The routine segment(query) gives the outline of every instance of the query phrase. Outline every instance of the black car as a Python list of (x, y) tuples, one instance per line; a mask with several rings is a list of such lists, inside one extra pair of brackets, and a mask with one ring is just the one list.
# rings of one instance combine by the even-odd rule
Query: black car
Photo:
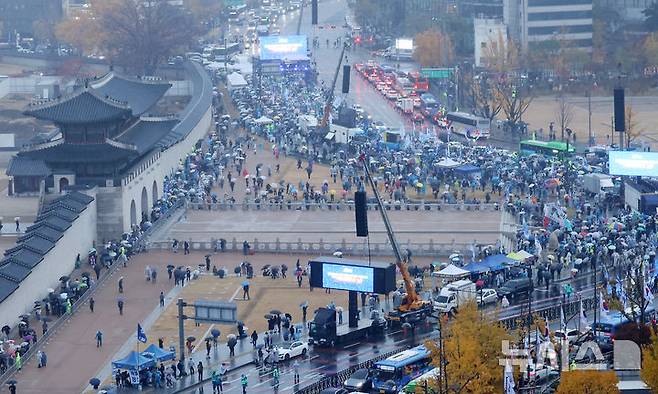
[(367, 392), (371, 389), (372, 383), (372, 377), (368, 369), (359, 369), (352, 374), (344, 383), (344, 388), (350, 391), (354, 391)]
[(509, 299), (514, 299), (520, 296), (526, 296), (532, 292), (533, 288), (531, 279), (527, 278), (519, 278), (517, 279), (513, 279), (506, 282), (497, 290), (499, 297), (507, 297), (509, 301)]

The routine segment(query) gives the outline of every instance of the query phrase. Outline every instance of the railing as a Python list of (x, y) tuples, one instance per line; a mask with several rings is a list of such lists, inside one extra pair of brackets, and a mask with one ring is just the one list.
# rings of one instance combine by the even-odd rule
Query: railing
[[(188, 203), (188, 208), (194, 210), (266, 210), (270, 211), (291, 210), (303, 211), (332, 210), (340, 211), (345, 210), (349, 211), (354, 209), (354, 205), (353, 201), (344, 201), (317, 203), (315, 202), (291, 201), (277, 203), (265, 202), (254, 202), (234, 203), (221, 201), (216, 203)], [(498, 211), (501, 207), (497, 204), (450, 204), (426, 202), (384, 202), (384, 206), (386, 210), (409, 211)], [(367, 206), (369, 210), (378, 210), (377, 204), (370, 202)]]
[[(282, 241), (278, 238), (273, 241), (265, 241), (257, 239), (249, 240), (251, 250), (259, 253), (314, 254), (331, 254), (338, 250), (347, 255), (362, 255), (385, 256), (392, 254), (392, 248), (388, 242), (357, 242), (344, 240), (337, 242), (326, 242), (321, 239), (315, 242), (307, 241)], [(438, 243), (431, 241), (424, 243), (417, 243), (411, 242), (401, 243), (400, 247), (411, 250), (415, 256), (429, 256), (448, 255), (456, 251), (468, 251), (472, 243), (459, 243), (455, 242), (443, 243)], [(191, 250), (214, 251), (219, 251), (219, 240), (213, 239), (206, 241), (197, 241), (189, 240)], [(242, 252), (242, 240), (233, 239), (226, 241), (225, 252)], [(149, 250), (166, 250), (171, 248), (171, 241), (153, 241), (148, 244)]]
[(360, 369), (368, 369), (372, 367), (374, 363), (394, 355), (410, 348), (407, 346), (385, 353), (379, 355), (366, 361), (337, 372), (334, 374), (326, 376), (318, 381), (295, 392), (295, 394), (316, 394), (327, 388), (334, 387), (339, 387), (356, 371)]
[[(24, 355), (21, 355), (22, 364), (27, 366), (27, 363), (36, 353), (40, 349), (45, 346), (53, 335), (59, 331), (59, 329), (66, 325), (68, 321), (88, 300), (100, 287), (107, 282), (112, 275), (111, 274), (119, 268), (122, 264), (116, 263), (111, 265), (108, 271), (103, 275), (78, 298), (72, 305), (71, 314), (65, 313), (53, 322), (45, 333), (29, 349)], [(163, 226), (165, 222), (169, 220), (177, 210), (185, 205), (181, 202), (174, 206), (161, 217), (146, 231), (142, 234), (142, 238), (139, 243), (143, 242), (143, 240), (147, 240), (150, 235)], [(0, 375), (0, 387), (4, 385), (17, 371), (15, 364), (13, 364), (7, 368), (4, 374)]]

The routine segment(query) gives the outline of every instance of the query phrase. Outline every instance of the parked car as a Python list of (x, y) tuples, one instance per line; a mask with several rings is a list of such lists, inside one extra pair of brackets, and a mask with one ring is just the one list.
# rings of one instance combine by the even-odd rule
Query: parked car
[(372, 383), (371, 379), (372, 377), (368, 369), (359, 369), (352, 374), (344, 383), (343, 387), (349, 390), (368, 391), (371, 389)]
[(495, 289), (486, 288), (479, 290), (478, 289), (476, 298), (478, 305), (484, 306), (492, 303), (496, 303), (498, 299), (498, 295)]
[(567, 329), (566, 332), (562, 330), (557, 330), (554, 332), (554, 336), (559, 339), (562, 340), (566, 339), (570, 342), (568, 343), (573, 343), (583, 334), (577, 329)]
[(305, 356), (308, 352), (308, 343), (300, 341), (295, 341), (276, 347), (279, 360), (288, 360), (295, 357), (300, 356)]
[(521, 296), (525, 296), (529, 295), (533, 291), (533, 287), (531, 279), (527, 278), (516, 278), (518, 279), (513, 279), (506, 282), (497, 290), (499, 297), (507, 297), (509, 301), (511, 299), (515, 299)]

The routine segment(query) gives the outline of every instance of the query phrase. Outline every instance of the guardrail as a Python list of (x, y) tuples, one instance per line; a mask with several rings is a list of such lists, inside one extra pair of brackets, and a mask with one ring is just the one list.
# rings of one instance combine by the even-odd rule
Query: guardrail
[[(188, 208), (194, 210), (209, 210), (213, 211), (220, 210), (256, 210), (277, 211), (286, 210), (309, 211), (342, 211), (340, 210), (350, 211), (354, 209), (354, 201), (342, 201), (320, 203), (299, 201), (290, 201), (274, 203), (270, 202), (256, 202), (252, 201), (239, 203), (235, 203), (223, 201), (215, 203), (188, 203)], [(499, 204), (455, 204), (424, 202), (387, 202), (382, 203), (386, 210), (401, 211), (498, 211), (500, 208)], [(370, 202), (367, 206), (369, 210), (379, 210), (378, 205)]]
[[(21, 355), (22, 364), (25, 365), (50, 339), (54, 335), (64, 326), (66, 325), (68, 321), (88, 300), (99, 288), (109, 280), (113, 272), (119, 269), (122, 264), (116, 263), (111, 265), (109, 270), (103, 275), (78, 298), (72, 306), (71, 310), (71, 314), (65, 313), (56, 320), (50, 324), (48, 329), (29, 349), (24, 355)], [(181, 203), (174, 206), (155, 222), (148, 230), (143, 233), (140, 243), (147, 239), (155, 231), (164, 225), (163, 223), (171, 218), (172, 215), (179, 209), (185, 205)], [(7, 368), (4, 374), (0, 375), (0, 387), (4, 385), (17, 371), (15, 364), (13, 364)]]
[[(338, 250), (347, 255), (371, 255), (380, 256), (392, 254), (392, 249), (389, 242), (369, 242), (365, 240), (361, 242), (348, 241), (344, 239), (338, 242), (326, 242), (321, 239), (315, 242), (295, 241), (282, 241), (278, 238), (272, 241), (265, 241), (257, 239), (249, 240), (251, 251), (263, 253), (310, 254), (331, 254)], [(472, 244), (452, 242), (446, 243), (436, 243), (431, 240), (426, 243), (416, 243), (412, 242), (400, 243), (401, 248), (411, 250), (415, 256), (429, 256), (448, 255), (457, 251), (468, 251)], [(212, 251), (220, 252), (219, 240), (213, 239), (206, 241), (188, 241), (192, 250)], [(226, 241), (224, 252), (243, 252), (242, 242), (235, 238)], [(171, 241), (154, 241), (148, 243), (148, 250), (166, 250), (171, 248)]]
[(334, 387), (338, 387), (342, 386), (343, 382), (349, 378), (355, 371), (360, 369), (371, 368), (374, 363), (394, 355), (411, 347), (407, 346), (385, 353), (381, 354), (373, 358), (366, 361), (337, 372), (337, 373), (327, 376), (314, 383), (299, 390), (295, 391), (295, 394), (316, 394), (327, 388)]

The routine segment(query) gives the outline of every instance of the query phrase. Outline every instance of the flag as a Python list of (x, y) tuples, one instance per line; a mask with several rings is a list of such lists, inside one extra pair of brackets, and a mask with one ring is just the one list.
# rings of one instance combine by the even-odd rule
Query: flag
[(647, 284), (645, 282), (644, 289), (645, 294), (644, 296), (646, 301), (650, 302), (649, 303), (653, 302), (654, 298), (654, 296), (651, 290)]
[(542, 341), (541, 334), (537, 326), (536, 331), (536, 342), (535, 346), (536, 346), (535, 350), (536, 356), (536, 365), (540, 365), (543, 364), (542, 356), (540, 354), (541, 343)]
[(606, 316), (607, 316), (608, 310), (605, 308), (604, 301), (603, 293), (601, 291), (599, 298), (599, 303), (600, 315), (601, 317)]
[(504, 376), (504, 394), (515, 394), (515, 384), (513, 374), (513, 369), (510, 362), (508, 360), (505, 365)]
[(579, 307), (580, 309), (580, 314), (579, 312), (580, 318), (581, 330), (588, 326), (588, 322), (583, 309), (582, 301), (581, 299)]
[(563, 307), (561, 305), (560, 310), (560, 329), (564, 331), (566, 334), (566, 325), (564, 315)]
[(147, 337), (143, 329), (139, 323), (138, 322), (137, 329), (137, 338), (139, 342), (146, 343), (147, 341)]
[(546, 316), (545, 318), (545, 335), (544, 335), (547, 340), (550, 336), (549, 322)]

